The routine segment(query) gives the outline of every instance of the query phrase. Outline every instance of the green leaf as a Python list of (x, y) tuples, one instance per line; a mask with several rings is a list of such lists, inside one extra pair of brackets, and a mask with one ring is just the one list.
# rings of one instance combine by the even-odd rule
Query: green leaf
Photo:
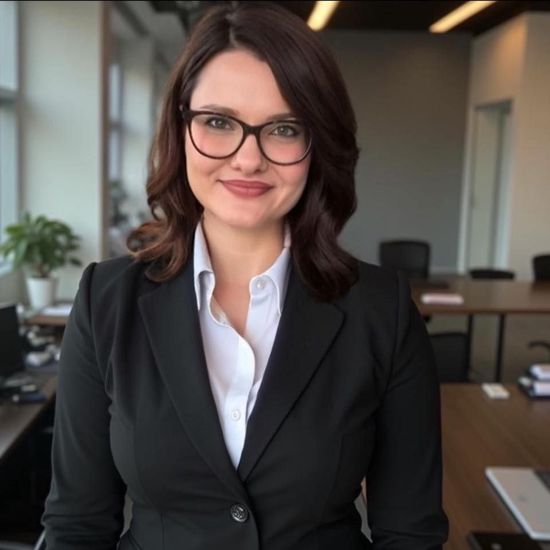
[(68, 225), (58, 220), (52, 220), (43, 215), (33, 218), (29, 212), (23, 212), (19, 223), (9, 225), (5, 229), (5, 238), (0, 247), (0, 255), (7, 257), (13, 257), (14, 267), (26, 267), (36, 274), (47, 277), (52, 270), (62, 267), (68, 263), (75, 265), (81, 265), (78, 259), (72, 253), (78, 250), (80, 246), (80, 237), (74, 234)]

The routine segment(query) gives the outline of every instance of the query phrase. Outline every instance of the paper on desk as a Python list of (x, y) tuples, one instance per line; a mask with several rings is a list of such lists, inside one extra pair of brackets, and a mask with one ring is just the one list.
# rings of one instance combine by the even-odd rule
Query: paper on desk
[(550, 381), (550, 364), (534, 364), (530, 366), (529, 370), (532, 376), (536, 379), (546, 381)]
[(518, 379), (518, 383), (530, 393), (530, 395), (543, 397), (544, 396), (550, 397), (550, 382), (534, 380), (525, 376), (523, 376)]
[(48, 316), (69, 316), (72, 306), (71, 302), (66, 304), (62, 304), (51, 306), (46, 307), (40, 311), (40, 314)]
[(464, 303), (464, 300), (462, 295), (455, 293), (425, 293), (421, 294), (421, 303), (430, 304), (453, 305), (460, 305)]
[(543, 395), (550, 396), (550, 382), (538, 381), (533, 381), (532, 384), (532, 388), (533, 392), (537, 395)]

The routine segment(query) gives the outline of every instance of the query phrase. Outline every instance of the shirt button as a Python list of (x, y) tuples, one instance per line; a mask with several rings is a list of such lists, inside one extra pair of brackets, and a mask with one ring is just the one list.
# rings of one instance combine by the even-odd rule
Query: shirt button
[(230, 509), (231, 516), (233, 520), (237, 522), (242, 523), (246, 522), (249, 516), (248, 509), (244, 505), (240, 504), (233, 504)]
[(231, 413), (231, 417), (234, 421), (238, 421), (241, 417), (241, 414), (239, 410), (237, 409), (233, 409)]
[(266, 281), (262, 278), (258, 280), (257, 280), (255, 284), (257, 290), (262, 290), (264, 289), (266, 285)]

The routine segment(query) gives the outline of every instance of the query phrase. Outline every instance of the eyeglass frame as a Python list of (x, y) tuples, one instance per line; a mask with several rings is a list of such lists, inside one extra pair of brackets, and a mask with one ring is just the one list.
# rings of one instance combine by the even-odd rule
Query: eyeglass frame
[[(185, 109), (180, 104), (179, 109), (182, 117), (189, 127), (192, 120), (196, 115), (207, 114), (214, 115), (232, 120), (241, 126), (243, 130), (243, 135), (239, 144), (234, 151), (227, 155), (221, 156), (214, 156), (206, 154), (198, 148), (193, 138), (192, 132), (189, 129), (189, 135), (194, 147), (199, 153), (208, 158), (219, 160), (227, 159), (236, 154), (242, 146), (249, 135), (253, 135), (256, 139), (258, 147), (262, 155), (271, 163), (282, 166), (288, 166), (300, 163), (308, 156), (311, 151), (313, 140), (309, 129), (298, 120), (288, 119), (274, 120), (258, 125), (250, 125), (239, 119), (233, 116), (214, 111), (206, 110), (197, 110)], [(261, 131), (266, 127), (275, 123), (286, 123), (297, 123), (302, 125), (309, 136), (309, 141), (305, 152), (301, 158), (295, 161), (285, 163), (274, 161), (267, 155), (263, 149), (260, 138)]]

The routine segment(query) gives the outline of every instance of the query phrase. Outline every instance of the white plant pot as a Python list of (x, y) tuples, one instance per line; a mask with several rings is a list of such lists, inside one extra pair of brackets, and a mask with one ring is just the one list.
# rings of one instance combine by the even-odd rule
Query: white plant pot
[(54, 304), (57, 286), (57, 278), (41, 278), (29, 277), (26, 279), (28, 298), (32, 309), (40, 309)]

